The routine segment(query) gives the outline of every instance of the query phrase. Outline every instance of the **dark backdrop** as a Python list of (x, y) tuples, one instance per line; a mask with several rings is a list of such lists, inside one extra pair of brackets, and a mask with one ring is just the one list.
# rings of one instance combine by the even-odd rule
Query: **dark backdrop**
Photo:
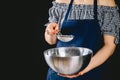
[[(28, 70), (29, 74), (31, 73), (31, 75), (29, 75), (25, 78), (28, 78), (25, 80), (29, 80), (27, 79), (29, 78), (33, 80), (45, 80), (46, 78), (46, 77), (48, 66), (45, 61), (44, 59), (43, 52), (45, 50), (49, 48), (55, 47), (53, 46), (55, 45), (51, 46), (49, 45), (45, 42), (44, 37), (44, 32), (45, 28), (44, 24), (47, 22), (48, 18), (48, 10), (51, 5), (52, 5), (51, 2), (53, 0), (45, 0), (40, 2), (38, 1), (30, 2), (33, 4), (30, 4), (28, 9), (31, 9), (28, 11), (30, 11), (27, 16), (27, 20), (29, 20), (28, 25), (31, 26), (32, 26), (32, 40), (31, 38), (32, 42), (32, 52), (31, 56), (32, 55), (31, 59), (32, 59), (31, 61), (32, 65), (30, 66), (33, 66), (29, 69)], [(120, 54), (120, 45), (118, 45), (114, 55), (110, 58), (107, 62), (108, 69), (105, 71), (108, 71), (107, 75), (108, 75), (107, 79), (110, 80), (118, 80), (120, 79), (118, 74), (116, 73), (119, 73), (120, 69), (119, 70), (120, 65), (119, 61), (120, 57), (119, 52)], [(117, 5), (119, 5), (120, 7), (120, 1), (118, 0), (116, 0)], [(29, 60), (28, 63), (30, 62)]]

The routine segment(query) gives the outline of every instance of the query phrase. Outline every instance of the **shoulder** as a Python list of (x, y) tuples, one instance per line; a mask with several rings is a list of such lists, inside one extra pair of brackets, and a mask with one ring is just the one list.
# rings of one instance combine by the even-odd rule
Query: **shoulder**
[(69, 3), (71, 1), (69, 0), (54, 0), (55, 2), (62, 3)]
[(117, 5), (116, 4), (114, 0), (98, 0), (98, 5), (107, 6), (113, 7)]
[[(114, 0), (98, 0), (98, 5), (107, 6), (116, 6), (116, 4)], [(78, 5), (78, 3), (81, 4), (83, 2), (85, 4), (92, 4), (93, 2), (93, 0), (88, 0), (90, 1), (86, 0), (82, 1), (80, 0), (74, 0), (74, 3), (75, 1)], [(69, 0), (53, 0), (59, 3), (69, 3), (71, 1)]]

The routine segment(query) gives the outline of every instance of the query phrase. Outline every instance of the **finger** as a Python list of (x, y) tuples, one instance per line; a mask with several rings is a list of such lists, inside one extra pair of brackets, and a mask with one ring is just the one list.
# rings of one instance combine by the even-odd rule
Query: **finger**
[(59, 29), (58, 25), (56, 25), (55, 30), (56, 33), (58, 33)]
[(70, 78), (74, 78), (80, 76), (79, 74), (71, 75), (59, 74), (58, 75), (60, 76)]
[(81, 71), (79, 74), (79, 75), (83, 75), (85, 73)]
[(67, 77), (67, 75), (66, 74), (62, 74), (58, 73), (58, 75), (63, 77)]
[(68, 76), (65, 74), (59, 74), (57, 75), (64, 76)]
[(73, 76), (66, 75), (62, 75), (62, 77), (70, 78), (74, 78), (78, 76), (76, 75), (71, 75)]
[(55, 34), (54, 25), (48, 25), (47, 29), (46, 29), (49, 33), (50, 34)]
[(53, 35), (55, 32), (54, 28), (56, 27), (52, 25), (51, 24), (50, 29), (50, 30)]
[(54, 34), (58, 33), (58, 25), (56, 24), (54, 24), (50, 26), (51, 32)]
[(76, 75), (69, 75), (66, 77), (70, 78), (74, 78), (80, 76), (79, 74), (74, 74)]

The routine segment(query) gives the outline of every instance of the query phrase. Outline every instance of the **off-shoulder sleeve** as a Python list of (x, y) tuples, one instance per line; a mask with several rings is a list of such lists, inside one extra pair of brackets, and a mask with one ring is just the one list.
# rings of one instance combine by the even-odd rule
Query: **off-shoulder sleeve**
[(119, 39), (120, 35), (119, 37), (120, 27), (120, 16), (118, 11), (118, 7), (109, 7), (103, 10), (104, 11), (103, 18), (103, 24), (101, 29), (102, 29), (103, 34), (106, 34), (111, 35), (115, 37), (115, 42), (114, 40), (115, 44), (118, 44), (119, 43)]
[(58, 14), (58, 13), (55, 7), (53, 5), (50, 9), (49, 7), (48, 14), (49, 12), (48, 22), (44, 25), (47, 26), (50, 22), (54, 22), (57, 23), (58, 21), (58, 17), (59, 19)]

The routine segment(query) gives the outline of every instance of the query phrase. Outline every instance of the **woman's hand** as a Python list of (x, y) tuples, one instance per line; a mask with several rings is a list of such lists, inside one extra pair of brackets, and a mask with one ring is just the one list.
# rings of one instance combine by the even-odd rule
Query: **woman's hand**
[(58, 75), (63, 77), (70, 78), (76, 78), (74, 77), (82, 76), (84, 73), (84, 71), (81, 71), (76, 74), (70, 75), (62, 74), (58, 73)]
[(51, 45), (55, 44), (56, 42), (56, 33), (58, 33), (59, 29), (58, 24), (53, 22), (49, 24), (48, 25), (45, 30), (45, 40)]
[(45, 31), (49, 34), (52, 35), (56, 35), (54, 34), (58, 33), (59, 28), (57, 23), (51, 22), (53, 23), (48, 24), (48, 26), (47, 26)]

